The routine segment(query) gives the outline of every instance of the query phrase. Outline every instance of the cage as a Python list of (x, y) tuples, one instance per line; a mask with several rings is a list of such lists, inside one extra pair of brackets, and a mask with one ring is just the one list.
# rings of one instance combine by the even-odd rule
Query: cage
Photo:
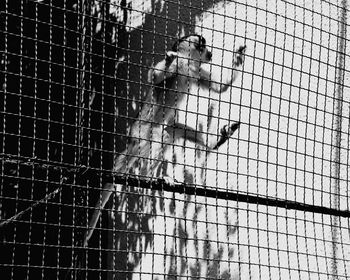
[[(1, 41), (0, 154), (1, 182), (0, 193), (1, 279), (348, 279), (350, 275), (349, 146), (350, 74), (348, 1), (318, 0), (302, 1), (282, 0), (264, 1), (192, 0), (68, 0), (3, 0), (1, 4)], [(151, 78), (160, 62), (176, 63), (180, 50), (170, 53), (175, 42), (190, 33), (205, 37), (207, 50), (212, 53), (211, 60), (202, 62), (198, 57), (185, 60), (191, 65), (204, 64), (198, 71), (199, 78), (190, 76), (190, 67), (180, 74), (163, 68), (164, 79), (157, 86)], [(145, 108), (155, 111), (155, 106), (163, 107), (160, 119), (144, 119)], [(214, 91), (213, 76), (220, 87), (229, 78), (229, 87), (221, 92)], [(177, 126), (164, 119), (166, 109), (172, 110)], [(204, 144), (224, 136), (224, 140), (218, 148)], [(239, 62), (240, 52), (245, 45), (244, 61)], [(228, 131), (232, 124), (240, 124), (234, 130)], [(202, 75), (205, 70), (210, 74), (205, 80)], [(132, 157), (124, 156), (132, 149)], [(94, 214), (96, 224), (92, 227)]]

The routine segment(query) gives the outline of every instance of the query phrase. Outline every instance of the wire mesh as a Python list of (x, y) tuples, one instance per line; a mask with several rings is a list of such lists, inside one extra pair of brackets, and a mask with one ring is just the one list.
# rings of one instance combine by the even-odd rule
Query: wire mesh
[[(139, 0), (58, 1), (54, 0), (3, 0), (1, 4), (1, 82), (0, 155), (1, 177), (0, 197), (1, 271), (2, 279), (344, 279), (350, 278), (349, 142), (350, 78), (348, 47), (349, 6), (347, 1), (249, 1), (203, 0), (199, 1)], [(199, 74), (210, 73), (207, 79), (189, 78), (190, 72), (172, 76), (154, 86), (158, 62), (169, 60), (169, 50), (180, 37), (194, 33), (202, 35), (213, 58)], [(205, 143), (218, 139), (232, 122), (240, 127), (216, 149), (200, 146), (200, 138)], [(161, 107), (161, 123), (145, 117), (143, 107), (153, 111)], [(246, 46), (244, 62), (234, 73), (240, 46)], [(214, 88), (225, 86), (225, 79), (235, 73), (237, 77), (227, 89), (219, 93)], [(177, 126), (164, 119), (167, 108), (173, 110)], [(96, 213), (96, 226), (90, 227)], [(134, 147), (132, 156), (124, 155)], [(173, 134), (164, 132), (174, 128)]]

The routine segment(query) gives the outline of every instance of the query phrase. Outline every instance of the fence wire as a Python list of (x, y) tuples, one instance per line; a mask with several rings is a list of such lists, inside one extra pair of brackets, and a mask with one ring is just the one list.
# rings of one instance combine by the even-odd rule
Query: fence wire
[[(350, 275), (349, 145), (350, 141), (349, 48), (349, 5), (347, 1), (250, 1), (202, 0), (198, 1), (146, 0), (57, 1), (53, 0), (5, 0), (1, 2), (0, 151), (1, 182), (0, 193), (1, 279), (348, 279)], [(196, 66), (205, 49), (197, 45), (191, 52), (173, 48), (179, 55), (191, 55), (187, 60), (168, 52), (180, 37), (197, 33), (205, 38), (207, 49), (213, 54), (198, 72)], [(172, 75), (171, 67), (163, 69), (169, 77), (157, 83), (160, 61), (168, 65), (185, 61)], [(158, 117), (146, 117), (159, 110)]]

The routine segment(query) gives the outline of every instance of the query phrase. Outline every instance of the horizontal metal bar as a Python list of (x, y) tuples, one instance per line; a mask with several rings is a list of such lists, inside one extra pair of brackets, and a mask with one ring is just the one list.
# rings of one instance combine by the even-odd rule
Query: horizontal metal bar
[(156, 178), (152, 178), (133, 175), (132, 176), (124, 174), (116, 173), (112, 171), (91, 169), (85, 166), (76, 167), (44, 163), (34, 157), (26, 160), (22, 158), (16, 160), (16, 156), (10, 156), (3, 158), (3, 161), (9, 163), (14, 163), (26, 165), (31, 165), (35, 168), (42, 169), (49, 169), (63, 172), (67, 176), (74, 174), (90, 178), (97, 176), (104, 176), (108, 182), (133, 186), (148, 189), (161, 191), (207, 197), (213, 198), (259, 205), (272, 206), (289, 210), (295, 210), (350, 218), (350, 210), (343, 210), (303, 203), (290, 200), (258, 195), (215, 189), (211, 187), (188, 184), (175, 182), (174, 184), (167, 183), (164, 179)]
[(198, 186), (181, 183), (176, 183), (173, 185), (168, 184), (162, 179), (157, 179), (152, 181), (148, 180), (144, 180), (137, 178), (121, 176), (114, 176), (114, 183), (125, 184), (155, 190), (184, 194), (200, 196), (221, 199), (229, 201), (243, 202), (245, 203), (269, 206), (274, 206), (280, 208), (284, 208), (288, 210), (294, 210), (331, 215), (350, 218), (350, 211), (346, 210), (341, 210), (320, 206), (282, 199), (265, 196), (247, 194), (236, 192), (219, 190), (219, 189), (208, 188), (204, 186), (198, 187)]

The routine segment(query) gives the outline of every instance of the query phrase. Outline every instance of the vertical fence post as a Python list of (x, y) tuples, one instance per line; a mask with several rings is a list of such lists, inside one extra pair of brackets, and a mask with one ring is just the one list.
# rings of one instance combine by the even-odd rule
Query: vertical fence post
[[(89, 93), (90, 75), (88, 75), (90, 68), (89, 59), (90, 55), (90, 43), (91, 37), (89, 37), (90, 25), (91, 18), (89, 18), (91, 5), (90, 0), (84, 0), (79, 2), (79, 15), (80, 19), (78, 28), (80, 37), (79, 42), (80, 50), (78, 50), (79, 54), (79, 63), (78, 100), (78, 127), (76, 164), (81, 168), (76, 177), (76, 187), (73, 189), (74, 201), (75, 224), (74, 247), (78, 247), (74, 255), (75, 262), (74, 267), (81, 266), (85, 267), (85, 264), (81, 263), (85, 259), (82, 254), (85, 253), (80, 249), (83, 245), (83, 239), (86, 223), (86, 187), (87, 183), (86, 179), (83, 175), (84, 167), (88, 168), (89, 164), (88, 153), (89, 137), (88, 139), (89, 129), (89, 118), (88, 114), (89, 104)], [(87, 278), (78, 271), (74, 272), (74, 279), (83, 279)]]
[[(332, 208), (339, 210), (340, 208), (340, 184), (341, 152), (341, 147), (343, 107), (344, 76), (345, 62), (346, 40), (347, 16), (347, 0), (342, 0), (341, 7), (340, 6), (341, 11), (339, 21), (339, 31), (338, 36), (337, 57), (336, 82), (334, 118), (333, 128), (335, 132), (333, 150), (332, 154), (333, 159), (332, 160), (333, 164), (332, 173), (333, 182), (332, 187), (332, 200), (331, 198)], [(332, 279), (338, 279), (338, 266), (337, 261), (338, 249), (339, 221), (340, 217), (335, 215), (331, 215), (332, 251)]]
[(78, 126), (79, 131), (78, 136), (78, 152), (77, 159), (79, 164), (82, 165), (87, 164), (87, 147), (88, 143), (87, 138), (87, 133), (86, 129), (88, 124), (86, 115), (85, 114), (89, 106), (89, 94), (87, 88), (88, 88), (89, 78), (87, 74), (89, 70), (88, 55), (89, 57), (89, 37), (87, 36), (88, 30), (89, 19), (86, 17), (89, 13), (89, 0), (84, 0), (86, 1), (82, 1), (79, 12), (81, 19), (79, 28), (80, 38), (80, 46), (81, 48), (79, 58), (79, 89), (78, 87), (79, 95), (79, 115), (78, 119), (79, 121)]

